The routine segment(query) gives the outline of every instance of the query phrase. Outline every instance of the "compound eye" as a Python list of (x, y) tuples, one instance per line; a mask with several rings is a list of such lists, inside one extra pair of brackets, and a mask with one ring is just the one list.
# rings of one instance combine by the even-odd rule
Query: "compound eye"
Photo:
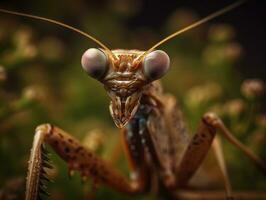
[(106, 55), (101, 50), (94, 48), (90, 48), (84, 53), (81, 60), (82, 68), (86, 71), (88, 75), (96, 79), (100, 79), (104, 75), (107, 70), (108, 66), (108, 60)]
[(163, 51), (159, 50), (157, 50), (148, 54), (144, 59), (143, 65), (144, 71), (145, 76), (149, 79), (151, 80), (155, 80), (160, 78), (165, 75), (169, 68), (170, 64), (170, 59), (168, 55)]

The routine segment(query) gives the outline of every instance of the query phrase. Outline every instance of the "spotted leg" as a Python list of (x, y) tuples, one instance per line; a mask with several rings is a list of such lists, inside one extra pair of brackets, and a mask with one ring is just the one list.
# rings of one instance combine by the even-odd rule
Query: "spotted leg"
[[(210, 148), (217, 131), (222, 135), (232, 144), (242, 151), (256, 166), (260, 170), (266, 175), (266, 166), (264, 162), (259, 158), (249, 149), (233, 136), (230, 132), (225, 126), (220, 118), (213, 113), (206, 113), (203, 117), (196, 134), (194, 136), (188, 146), (186, 150), (179, 166), (176, 173), (177, 179), (177, 185), (181, 186), (185, 186), (201, 164), (206, 155)], [(226, 192), (230, 194), (230, 190)], [(229, 200), (231, 196), (227, 196)]]
[(43, 146), (45, 142), (50, 145), (61, 158), (67, 162), (70, 172), (74, 170), (80, 171), (82, 177), (86, 177), (90, 176), (96, 181), (100, 183), (108, 186), (119, 192), (130, 194), (135, 194), (140, 192), (141, 190), (139, 182), (138, 183), (139, 179), (135, 180), (130, 180), (126, 177), (121, 174), (108, 162), (103, 160), (96, 155), (91, 151), (86, 149), (75, 139), (67, 133), (57, 127), (53, 126), (49, 124), (45, 124), (37, 127), (30, 158), (27, 178), (26, 191), (26, 200), (33, 200), (38, 199), (40, 194), (42, 191), (42, 181), (45, 177), (44, 172), (45, 167), (50, 166), (45, 163), (46, 159)]

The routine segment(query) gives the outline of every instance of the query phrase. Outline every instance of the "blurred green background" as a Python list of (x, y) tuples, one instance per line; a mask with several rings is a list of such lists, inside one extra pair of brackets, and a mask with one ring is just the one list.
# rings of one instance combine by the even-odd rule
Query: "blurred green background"
[[(113, 123), (108, 110), (109, 100), (101, 84), (87, 76), (81, 69), (80, 59), (85, 49), (98, 46), (82, 36), (52, 24), (0, 13), (0, 20), (0, 199), (23, 199), (27, 163), (36, 126), (48, 122), (59, 126), (83, 142), (88, 148), (92, 148), (105, 159), (112, 159), (115, 151), (119, 151), (119, 132)], [(250, 63), (259, 63), (253, 55), (261, 55), (260, 48), (250, 56), (240, 41), (243, 36), (236, 29), (238, 20), (231, 24), (223, 22), (228, 18), (249, 9), (248, 5), (226, 14), (227, 17), (208, 23), (190, 31), (160, 47), (170, 55), (172, 67), (167, 75), (162, 79), (165, 91), (174, 94), (180, 101), (190, 132), (194, 131), (202, 115), (209, 110), (214, 111), (221, 116), (235, 135), (258, 155), (266, 160), (265, 146), (266, 142), (266, 120), (264, 100), (265, 82), (265, 66), (246, 66)], [(147, 5), (153, 5), (150, 1), (130, 0), (87, 1), (36, 1), (30, 0), (25, 2), (17, 1), (0, 1), (1, 8), (6, 8), (52, 18), (80, 28), (96, 37), (109, 47), (114, 49), (118, 48), (146, 50), (158, 41), (173, 32), (228, 4), (222, 1), (217, 4), (207, 1), (201, 15), (197, 14), (196, 4), (186, 5), (164, 1), (162, 5), (154, 0), (154, 8), (147, 9)], [(266, 180), (244, 156), (227, 142), (223, 141), (225, 155), (233, 188), (237, 190), (266, 190)], [(51, 155), (55, 170), (51, 172), (54, 182), (48, 185), (48, 190), (52, 195), (51, 199), (84, 199), (90, 188), (90, 181), (82, 185), (78, 173), (70, 180), (67, 175), (67, 166), (51, 149)], [(206, 169), (201, 170), (204, 175), (201, 184), (208, 189), (222, 189), (221, 178), (211, 155), (206, 162)], [(101, 186), (96, 195), (97, 199), (132, 199)], [(117, 166), (127, 175), (127, 165), (123, 156), (117, 160)], [(155, 199), (148, 195), (142, 195), (140, 199)], [(161, 11), (155, 14), (152, 10)], [(239, 24), (243, 23), (238, 16)], [(254, 37), (254, 44), (258, 42)]]

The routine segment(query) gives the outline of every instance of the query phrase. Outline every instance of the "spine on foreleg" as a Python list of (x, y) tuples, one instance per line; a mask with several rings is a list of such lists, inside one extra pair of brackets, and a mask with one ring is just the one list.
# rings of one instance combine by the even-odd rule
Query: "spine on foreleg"
[(45, 135), (43, 133), (47, 132), (50, 126), (48, 125), (42, 125), (37, 128), (32, 147), (31, 152), (28, 168), (28, 171), (26, 185), (26, 195), (25, 199), (27, 200), (31, 200), (40, 199), (40, 195), (43, 194), (49, 195), (48, 194), (45, 190), (45, 182), (50, 180), (47, 178), (46, 169), (44, 168), (51, 168), (51, 166), (49, 162), (48, 156), (43, 143), (44, 143)]

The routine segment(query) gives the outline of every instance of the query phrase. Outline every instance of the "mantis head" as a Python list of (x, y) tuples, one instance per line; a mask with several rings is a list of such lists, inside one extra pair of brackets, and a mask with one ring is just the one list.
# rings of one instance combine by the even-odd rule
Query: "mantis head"
[(104, 84), (104, 87), (108, 95), (111, 99), (109, 108), (112, 117), (116, 126), (120, 128), (124, 127), (135, 114), (139, 106), (143, 91), (146, 85), (162, 77), (168, 71), (170, 63), (169, 57), (165, 52), (158, 50), (153, 51), (145, 55), (145, 52), (134, 50), (113, 50), (111, 55), (108, 51), (100, 49), (91, 48), (84, 53), (81, 60), (82, 66), (89, 76), (96, 79)]
[(106, 90), (111, 99), (110, 106), (110, 112), (116, 125), (120, 128), (124, 127), (127, 123), (135, 114), (139, 106), (144, 87), (151, 82), (162, 77), (166, 73), (169, 68), (170, 61), (168, 56), (165, 52), (155, 49), (166, 42), (175, 37), (210, 20), (215, 18), (239, 6), (245, 2), (245, 0), (239, 0), (226, 7), (211, 14), (200, 20), (195, 22), (188, 26), (171, 34), (157, 43), (145, 52), (133, 50), (114, 50), (112, 51), (101, 42), (89, 34), (82, 31), (74, 27), (55, 20), (34, 15), (1, 9), (0, 12), (31, 18), (55, 24), (71, 30), (80, 34), (88, 38), (98, 44), (102, 49), (98, 49), (92, 48), (87, 50), (83, 55), (81, 60), (83, 69), (92, 77), (103, 83)]

